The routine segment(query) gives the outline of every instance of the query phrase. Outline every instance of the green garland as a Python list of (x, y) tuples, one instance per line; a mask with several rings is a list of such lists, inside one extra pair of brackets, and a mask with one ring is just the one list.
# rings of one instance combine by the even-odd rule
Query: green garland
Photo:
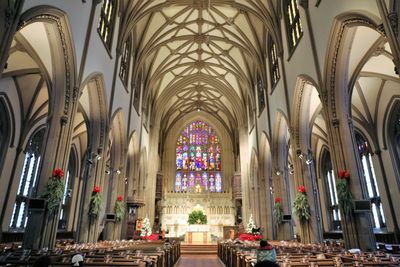
[(349, 215), (353, 209), (353, 198), (352, 194), (348, 185), (348, 180), (344, 179), (339, 179), (336, 186), (337, 190), (338, 201), (339, 207), (342, 211), (343, 209), (344, 214)]
[(189, 224), (207, 224), (207, 216), (202, 212), (204, 211), (198, 210), (194, 210), (189, 214), (188, 223)]
[(65, 187), (64, 183), (61, 179), (61, 177), (51, 177), (48, 181), (46, 187), (46, 193), (45, 195), (47, 200), (48, 210), (50, 214), (53, 214), (58, 211), (59, 207), (64, 195), (64, 187)]
[(276, 223), (279, 225), (283, 223), (283, 211), (282, 204), (279, 202), (275, 202), (274, 206), (274, 210), (273, 212)]
[(308, 220), (311, 218), (310, 209), (310, 207), (308, 203), (307, 198), (305, 191), (304, 186), (300, 186), (298, 190), (299, 193), (296, 196), (296, 198), (293, 205), (293, 212), (301, 221)]
[(117, 221), (121, 221), (124, 215), (125, 211), (124, 207), (124, 203), (122, 201), (116, 200), (115, 205), (115, 209), (116, 219)]
[(102, 201), (102, 197), (100, 193), (101, 192), (92, 192), (92, 195), (90, 200), (90, 204), (89, 215), (94, 218), (96, 218), (99, 216), (101, 209)]

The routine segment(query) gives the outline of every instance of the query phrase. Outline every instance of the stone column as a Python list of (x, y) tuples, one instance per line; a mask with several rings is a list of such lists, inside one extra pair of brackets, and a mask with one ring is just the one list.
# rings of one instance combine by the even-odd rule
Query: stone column
[[(274, 198), (272, 200), (274, 205), (275, 198), (277, 197), (281, 198), (283, 211), (284, 214), (291, 214), (291, 208), (292, 204), (290, 201), (289, 184), (286, 184), (285, 179), (287, 173), (283, 171), (278, 170), (273, 173), (272, 184), (273, 194)], [(282, 224), (278, 225), (274, 218), (274, 223), (276, 227), (276, 232), (273, 238), (280, 240), (289, 240), (293, 238), (293, 231), (292, 222), (286, 222)]]
[[(365, 199), (366, 197), (363, 192), (366, 192), (366, 185), (363, 178), (362, 166), (360, 160), (359, 154), (356, 148), (354, 131), (352, 121), (347, 118), (341, 118), (341, 119), (329, 117), (328, 133), (331, 151), (332, 161), (336, 174), (345, 169), (349, 171), (351, 175), (349, 186), (355, 200)], [(376, 243), (373, 231), (373, 225), (370, 213), (353, 213), (346, 215), (341, 209), (341, 221), (346, 248), (359, 248), (365, 251), (372, 251), (376, 250)]]
[(4, 69), (7, 65), (7, 61), (11, 44), (17, 29), (22, 8), (24, 4), (24, 0), (16, 0), (14, 1), (0, 1), (0, 76)]
[(308, 204), (310, 205), (310, 212), (311, 216), (309, 220), (300, 220), (297, 216), (293, 214), (298, 229), (298, 233), (303, 243), (311, 243), (320, 242), (322, 239), (320, 232), (318, 230), (320, 226), (317, 224), (321, 223), (318, 221), (319, 217), (318, 210), (315, 201), (319, 200), (314, 198), (317, 196), (315, 195), (316, 189), (313, 182), (313, 177), (306, 161), (309, 160), (309, 155), (308, 151), (304, 152), (299, 148), (292, 151), (296, 155), (291, 155), (294, 160), (294, 166), (295, 170), (294, 174), (295, 180), (296, 194), (298, 194), (297, 189), (300, 185), (305, 187)]
[(250, 155), (248, 145), (247, 131), (242, 126), (239, 130), (240, 158), (241, 185), (242, 193), (242, 219), (243, 225), (246, 225), (250, 217), (251, 212), (254, 207), (251, 207), (251, 201), (249, 179), (250, 171), (249, 173), (250, 159)]

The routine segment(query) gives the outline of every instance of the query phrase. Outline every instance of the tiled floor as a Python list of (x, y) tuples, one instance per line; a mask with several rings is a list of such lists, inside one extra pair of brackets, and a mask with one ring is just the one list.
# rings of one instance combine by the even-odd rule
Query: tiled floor
[(178, 262), (175, 266), (176, 267), (205, 267), (203, 266), (210, 267), (224, 267), (224, 266), (220, 261), (217, 255), (181, 255), (181, 256)]

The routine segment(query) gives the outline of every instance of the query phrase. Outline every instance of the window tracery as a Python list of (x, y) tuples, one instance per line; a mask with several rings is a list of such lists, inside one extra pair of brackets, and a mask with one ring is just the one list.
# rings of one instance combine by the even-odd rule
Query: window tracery
[(176, 165), (175, 190), (176, 192), (185, 191), (191, 191), (196, 190), (197, 192), (203, 190), (213, 192), (222, 192), (221, 159), (221, 146), (219, 137), (216, 134), (214, 129), (206, 123), (201, 121), (195, 121), (186, 126), (178, 137), (176, 148)]

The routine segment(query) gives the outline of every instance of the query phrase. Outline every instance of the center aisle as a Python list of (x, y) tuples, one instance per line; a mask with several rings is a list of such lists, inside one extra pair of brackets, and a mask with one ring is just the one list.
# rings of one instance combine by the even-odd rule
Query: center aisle
[(188, 255), (181, 255), (181, 256), (178, 262), (175, 266), (176, 267), (205, 267), (203, 266), (212, 267), (224, 267), (224, 265), (219, 259), (217, 255), (195, 255), (192, 254)]

